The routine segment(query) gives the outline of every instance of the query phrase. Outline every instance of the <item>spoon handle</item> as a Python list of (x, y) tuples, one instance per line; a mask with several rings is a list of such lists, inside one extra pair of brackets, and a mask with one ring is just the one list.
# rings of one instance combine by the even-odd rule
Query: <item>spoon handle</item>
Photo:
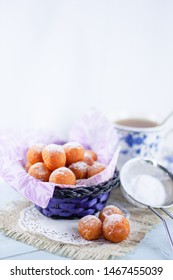
[(163, 208), (159, 208), (172, 219), (173, 219), (173, 214), (172, 214), (167, 210)]
[(173, 242), (169, 229), (165, 219), (160, 215), (158, 211), (157, 211), (153, 208), (149, 206), (147, 207), (153, 212), (162, 220), (165, 230), (167, 234), (168, 239), (170, 243), (171, 248), (173, 251)]
[(165, 124), (168, 120), (170, 118), (173, 116), (173, 111), (171, 112), (170, 113), (160, 124), (161, 125)]

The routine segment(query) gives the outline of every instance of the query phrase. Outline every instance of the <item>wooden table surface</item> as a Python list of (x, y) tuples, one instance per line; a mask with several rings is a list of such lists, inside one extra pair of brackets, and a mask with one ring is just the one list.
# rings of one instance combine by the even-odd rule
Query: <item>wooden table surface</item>
[[(152, 231), (148, 233), (142, 242), (135, 248), (133, 252), (120, 259), (127, 259), (132, 260), (139, 259), (153, 259), (157, 260), (162, 259), (173, 259), (173, 255), (170, 248), (168, 240), (163, 227), (160, 222)], [(32, 260), (36, 259), (40, 260), (49, 259), (56, 259), (54, 260), (63, 259), (68, 259), (63, 257), (43, 251), (38, 249), (34, 247), (7, 237), (6, 237), (3, 232), (0, 232), (0, 259), (27, 260)], [(20, 194), (16, 193), (6, 182), (0, 181), (0, 202), (1, 208), (5, 208), (8, 203), (19, 200), (21, 198)], [(169, 227), (171, 228), (171, 233), (173, 237), (173, 220), (168, 220)]]

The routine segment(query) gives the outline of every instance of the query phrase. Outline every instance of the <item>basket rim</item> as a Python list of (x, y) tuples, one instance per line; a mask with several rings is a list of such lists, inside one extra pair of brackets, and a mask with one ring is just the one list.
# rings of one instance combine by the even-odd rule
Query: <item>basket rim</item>
[(53, 198), (76, 198), (81, 198), (87, 196), (95, 196), (100, 194), (100, 195), (109, 191), (114, 187), (120, 186), (119, 185), (120, 183), (119, 172), (116, 167), (113, 177), (106, 181), (102, 182), (102, 183), (90, 186), (84, 186), (73, 188), (62, 188), (57, 185), (55, 187), (53, 195)]

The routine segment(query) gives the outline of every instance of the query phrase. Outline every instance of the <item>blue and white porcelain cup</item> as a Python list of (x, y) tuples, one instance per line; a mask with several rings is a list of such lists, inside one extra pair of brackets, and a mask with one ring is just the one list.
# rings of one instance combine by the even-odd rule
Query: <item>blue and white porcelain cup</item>
[(120, 169), (125, 162), (132, 158), (137, 157), (143, 157), (147, 156), (149, 152), (152, 157), (158, 160), (161, 156), (162, 149), (164, 144), (164, 140), (170, 129), (166, 124), (162, 125), (155, 121), (149, 119), (139, 118), (134, 118), (128, 117), (130, 118), (118, 119), (114, 124), (117, 131), (119, 140), (120, 152), (118, 162), (118, 169)]

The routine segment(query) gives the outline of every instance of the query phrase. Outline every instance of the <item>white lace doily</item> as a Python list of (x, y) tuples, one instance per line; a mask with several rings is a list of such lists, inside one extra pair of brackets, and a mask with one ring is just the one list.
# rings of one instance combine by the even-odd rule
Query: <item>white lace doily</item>
[[(18, 224), (21, 229), (28, 232), (46, 237), (51, 240), (58, 241), (64, 244), (81, 245), (96, 243), (102, 244), (108, 243), (103, 238), (93, 241), (87, 241), (82, 238), (78, 233), (77, 229), (79, 220), (68, 220), (62, 219), (58, 220), (52, 219), (43, 215), (36, 209), (34, 205), (25, 208), (21, 211), (19, 221), (18, 219)], [(129, 206), (128, 202), (124, 200), (119, 203), (115, 202), (116, 198), (111, 195), (109, 199), (107, 204), (111, 205), (115, 205), (121, 209), (125, 217), (129, 218), (130, 214), (128, 210)], [(140, 230), (142, 225), (138, 221), (136, 222), (132, 218), (130, 222), (131, 224), (131, 236), (135, 240)], [(169, 168), (173, 170), (173, 157), (169, 155), (169, 159), (165, 154), (165, 162), (164, 160), (165, 165), (169, 165)], [(136, 207), (136, 215), (138, 215), (138, 211)], [(140, 210), (139, 211), (141, 214)]]
[[(84, 239), (78, 234), (78, 230), (77, 229), (79, 220), (78, 219), (74, 220), (70, 220), (60, 219), (57, 220), (49, 218), (40, 213), (35, 207), (36, 206), (32, 205), (26, 208), (25, 208), (21, 211), (20, 216), (18, 223), (19, 226), (22, 230), (31, 232), (31, 233), (43, 235), (44, 236), (55, 241), (59, 241), (63, 243), (68, 244), (78, 245), (82, 244), (82, 245), (95, 242), (98, 243), (104, 243), (105, 245), (105, 239), (101, 238), (97, 240), (93, 241), (88, 241)], [(116, 203), (116, 206), (120, 208), (122, 211), (125, 217), (129, 218), (130, 214), (129, 213), (123, 206)], [(110, 201), (109, 200), (109, 205), (115, 204)]]

